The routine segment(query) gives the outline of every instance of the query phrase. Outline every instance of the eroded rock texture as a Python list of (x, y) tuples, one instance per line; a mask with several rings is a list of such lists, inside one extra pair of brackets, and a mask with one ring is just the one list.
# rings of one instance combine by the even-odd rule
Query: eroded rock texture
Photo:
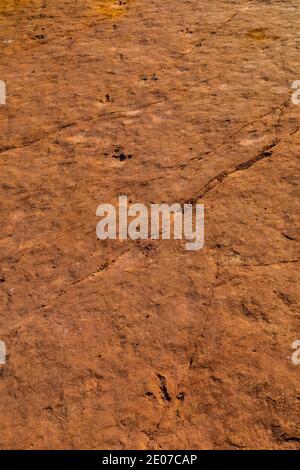
[[(122, 2), (85, 0), (0, 0), (0, 79), (7, 83), (7, 104), (0, 106), (0, 210), (1, 230), (0, 253), (0, 339), (7, 343), (7, 364), (0, 367), (1, 448), (65, 448), (159, 449), (250, 448), (299, 449), (299, 367), (291, 362), (292, 342), (300, 338), (299, 245), (299, 107), (291, 102), (291, 83), (300, 78), (299, 0), (135, 0)], [(204, 202), (206, 221), (205, 248), (199, 251), (185, 252), (184, 241), (98, 241), (95, 234), (97, 205), (106, 202), (116, 203), (122, 193), (133, 202)], [(114, 158), (118, 151), (133, 158)]]

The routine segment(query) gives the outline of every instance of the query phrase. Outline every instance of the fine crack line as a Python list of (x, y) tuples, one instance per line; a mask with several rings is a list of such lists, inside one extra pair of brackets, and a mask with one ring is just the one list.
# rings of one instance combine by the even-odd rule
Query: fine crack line
[(71, 290), (75, 288), (79, 285), (85, 284), (87, 282), (97, 277), (104, 272), (108, 271), (122, 256), (134, 248), (134, 246), (130, 246), (120, 253), (114, 258), (104, 263), (95, 271), (89, 274), (83, 278), (79, 279), (68, 285), (54, 298), (47, 304), (43, 304), (37, 307), (31, 313), (25, 313), (26, 318), (11, 325), (10, 324), (9, 330), (14, 329), (20, 326), (24, 326), (27, 322), (31, 321), (33, 317), (39, 313), (40, 311), (44, 311), (51, 307), (58, 300)]
[(199, 47), (202, 47), (202, 44), (208, 40), (212, 36), (217, 34), (222, 28), (227, 26), (234, 18), (240, 14), (240, 12), (236, 12), (229, 18), (219, 25), (215, 30), (211, 32), (205, 37), (197, 41), (192, 48), (185, 52), (181, 54), (177, 57), (176, 61), (180, 60), (187, 55), (191, 53)]
[(246, 124), (239, 129), (235, 132), (229, 136), (229, 140), (230, 139), (234, 137), (242, 131), (248, 127), (249, 127), (255, 124), (266, 117), (270, 115), (271, 115), (277, 111), (280, 111), (280, 117), (282, 113), (285, 107), (286, 107), (290, 100), (290, 98), (289, 98), (286, 100), (280, 105), (274, 108), (268, 112), (252, 121)]
[(96, 117), (92, 116), (68, 123), (62, 124), (60, 125), (52, 132), (47, 133), (43, 136), (39, 138), (30, 140), (19, 146), (9, 145), (11, 146), (4, 146), (0, 147), (0, 155), (6, 154), (10, 151), (16, 150), (20, 150), (40, 142), (50, 139), (54, 137), (64, 129), (74, 127), (82, 123), (93, 122), (97, 121), (99, 118), (103, 118), (103, 120), (115, 119), (122, 118), (130, 116), (130, 113), (135, 112), (163, 103), (168, 100), (167, 96), (166, 98), (145, 104), (141, 106), (133, 106), (126, 110), (120, 110), (112, 111), (97, 115)]
[[(247, 128), (253, 125), (262, 120), (266, 117), (271, 115), (277, 111), (282, 111), (287, 104), (289, 100), (285, 100), (282, 104), (265, 113), (265, 114), (248, 123), (244, 124), (239, 130), (229, 136), (225, 141), (214, 148), (204, 153), (203, 155), (191, 158), (185, 163), (178, 164), (173, 166), (165, 167), (160, 168), (164, 171), (169, 170), (168, 173), (147, 180), (147, 182), (157, 181), (158, 180), (163, 179), (168, 176), (172, 174), (175, 170), (182, 170), (189, 166), (191, 162), (198, 162), (202, 160), (204, 156), (206, 157), (219, 152), (222, 148), (231, 143), (231, 139)], [(300, 128), (299, 125), (289, 136), (294, 135)], [(277, 131), (278, 122), (277, 125), (273, 124), (276, 128), (276, 138), (278, 133)]]
[(264, 159), (269, 158), (273, 155), (271, 150), (281, 141), (276, 138), (272, 143), (267, 146), (258, 154), (254, 157), (248, 160), (237, 165), (231, 170), (225, 170), (209, 180), (209, 181), (200, 191), (197, 196), (195, 196), (187, 201), (188, 203), (195, 204), (197, 200), (201, 199), (208, 193), (230, 176), (236, 172), (246, 170), (250, 168), (256, 163)]
[[(214, 299), (215, 289), (218, 285), (217, 280), (218, 282), (219, 274), (219, 257), (216, 263), (216, 273), (214, 279), (210, 288), (210, 294), (208, 302), (206, 306), (207, 313), (205, 318), (204, 323), (202, 330), (200, 334), (200, 338), (204, 338), (204, 335), (206, 331), (208, 323), (210, 312), (210, 308)], [(193, 348), (194, 350), (189, 361), (189, 363), (188, 372), (191, 368), (196, 354), (197, 354), (199, 347), (199, 342), (195, 340)]]
[(295, 259), (291, 260), (284, 260), (270, 263), (250, 264), (242, 264), (237, 266), (242, 268), (245, 267), (261, 267), (276, 266), (280, 265), (289, 264), (299, 263), (300, 260), (298, 259)]

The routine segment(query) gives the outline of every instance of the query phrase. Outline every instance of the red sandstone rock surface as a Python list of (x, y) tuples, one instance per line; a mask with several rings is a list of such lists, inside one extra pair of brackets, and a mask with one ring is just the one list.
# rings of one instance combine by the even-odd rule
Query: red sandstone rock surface
[[(299, 172), (299, 107), (291, 102), (291, 83), (300, 78), (299, 0), (137, 0), (117, 2), (108, 0), (0, 1), (0, 79), (7, 83), (7, 104), (0, 106), (0, 339), (7, 343), (7, 363), (0, 366), (1, 449), (133, 449), (297, 449), (300, 441), (300, 367), (291, 363), (292, 341), (300, 339), (299, 244)], [(201, 251), (185, 252), (183, 241), (97, 241), (95, 208), (103, 202), (115, 203), (122, 193), (135, 202), (149, 203), (194, 201), (205, 204), (205, 246)], [(117, 148), (133, 158), (120, 161), (113, 157)]]

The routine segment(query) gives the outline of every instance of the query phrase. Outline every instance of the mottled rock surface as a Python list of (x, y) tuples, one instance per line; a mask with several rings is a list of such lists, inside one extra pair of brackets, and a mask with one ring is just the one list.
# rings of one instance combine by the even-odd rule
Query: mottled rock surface
[[(138, 0), (115, 2), (110, 0), (0, 1), (0, 79), (7, 83), (7, 104), (0, 106), (0, 336), (7, 348), (6, 364), (0, 366), (0, 392), (1, 448), (52, 449), (80, 448), (143, 449), (295, 449), (300, 447), (300, 367), (291, 363), (292, 341), (300, 339), (299, 240), (300, 191), (299, 184), (300, 107), (291, 102), (291, 83), (300, 78), (299, 0)], [(205, 204), (205, 246), (201, 251), (186, 252), (183, 241), (98, 241), (95, 233), (97, 205), (106, 202), (116, 203), (122, 193), (134, 202), (201, 202)], [(132, 155), (132, 159), (113, 159), (116, 150)]]

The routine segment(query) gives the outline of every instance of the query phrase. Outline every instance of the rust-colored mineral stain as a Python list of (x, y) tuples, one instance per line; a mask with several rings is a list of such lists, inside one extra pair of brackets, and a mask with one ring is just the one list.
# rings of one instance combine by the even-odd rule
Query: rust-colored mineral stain
[(259, 41), (263, 40), (267, 38), (266, 30), (262, 28), (257, 28), (252, 30), (248, 32), (247, 33), (247, 37), (253, 40)]
[(95, 3), (96, 10), (98, 14), (105, 16), (105, 17), (113, 19), (118, 17), (127, 11), (127, 7), (132, 0), (114, 1), (116, 0), (96, 0)]
[(30, 2), (27, 0), (0, 0), (0, 14), (11, 12), (18, 10), (21, 8), (26, 6)]

